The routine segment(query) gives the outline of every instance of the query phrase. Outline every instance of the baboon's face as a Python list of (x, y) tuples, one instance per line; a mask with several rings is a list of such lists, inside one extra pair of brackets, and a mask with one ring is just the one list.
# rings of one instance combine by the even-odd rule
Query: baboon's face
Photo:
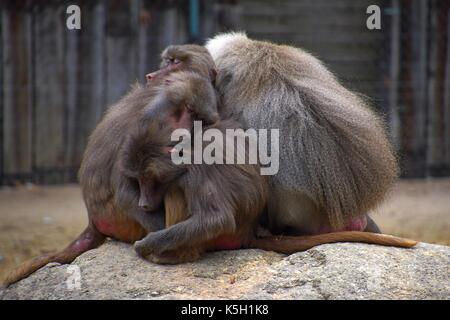
[(121, 165), (122, 174), (136, 184), (139, 188), (139, 207), (146, 211), (157, 211), (162, 208), (164, 196), (169, 186), (182, 175), (187, 171), (185, 165), (177, 165), (172, 162), (171, 155), (174, 151), (175, 142), (167, 141), (160, 139), (160, 127), (156, 125), (150, 125), (148, 129), (144, 130), (137, 130), (131, 134), (125, 144)]
[(216, 70), (214, 62), (208, 51), (204, 47), (197, 45), (173, 45), (164, 50), (161, 56), (161, 60), (160, 69), (146, 75), (147, 84), (150, 84), (164, 77), (173, 72), (185, 70), (196, 72), (205, 77), (210, 78), (212, 82), (215, 80)]

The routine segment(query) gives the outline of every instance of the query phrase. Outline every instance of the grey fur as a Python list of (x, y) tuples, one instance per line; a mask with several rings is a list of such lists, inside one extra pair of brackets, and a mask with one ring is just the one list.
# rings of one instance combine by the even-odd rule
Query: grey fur
[[(271, 198), (269, 202), (269, 223), (272, 228), (292, 228), (302, 232), (314, 232), (327, 223), (336, 229), (343, 227), (349, 218), (364, 215), (381, 201), (398, 176), (397, 160), (386, 134), (385, 126), (380, 116), (376, 115), (361, 97), (343, 87), (331, 72), (317, 59), (301, 49), (248, 39), (244, 34), (220, 35), (206, 44), (212, 54), (218, 70), (216, 85), (222, 100), (222, 115), (234, 115), (248, 127), (257, 128), (280, 128), (280, 172), (272, 178)], [(217, 43), (227, 37), (227, 43), (217, 50)]]

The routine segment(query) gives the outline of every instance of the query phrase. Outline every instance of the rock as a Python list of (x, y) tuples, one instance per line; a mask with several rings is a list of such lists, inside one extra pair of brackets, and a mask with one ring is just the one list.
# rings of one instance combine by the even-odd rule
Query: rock
[(54, 223), (54, 219), (52, 217), (48, 216), (44, 216), (42, 219), (43, 224), (48, 224), (46, 225), (52, 224)]
[(413, 249), (405, 249), (353, 243), (327, 244), (299, 253), (288, 256), (259, 250), (240, 250), (209, 253), (198, 262), (172, 266), (153, 264), (137, 257), (131, 245), (111, 241), (78, 257), (71, 265), (50, 264), (23, 280), (0, 292), (0, 298), (5, 299), (450, 299), (450, 247), (421, 243)]

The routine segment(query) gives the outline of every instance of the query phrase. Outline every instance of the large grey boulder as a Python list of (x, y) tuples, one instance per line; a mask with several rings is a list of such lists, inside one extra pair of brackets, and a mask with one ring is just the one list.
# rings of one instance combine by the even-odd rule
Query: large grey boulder
[(257, 250), (241, 250), (210, 253), (197, 262), (173, 266), (156, 265), (139, 258), (130, 245), (109, 241), (99, 248), (81, 255), (70, 265), (50, 264), (0, 293), (1, 299), (450, 299), (450, 247), (421, 243), (413, 249), (405, 249), (362, 244), (341, 243), (324, 245), (289, 256)]

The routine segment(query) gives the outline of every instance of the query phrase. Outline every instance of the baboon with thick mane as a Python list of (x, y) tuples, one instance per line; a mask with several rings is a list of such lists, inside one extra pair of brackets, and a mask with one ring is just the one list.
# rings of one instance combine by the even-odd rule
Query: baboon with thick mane
[(384, 123), (380, 117), (374, 113), (361, 97), (342, 86), (336, 78), (318, 59), (298, 48), (249, 39), (244, 33), (225, 33), (217, 36), (207, 42), (206, 47), (214, 58), (218, 73), (216, 84), (222, 103), (220, 111), (222, 115), (233, 115), (241, 121), (245, 128), (280, 128), (280, 170), (271, 180), (270, 196), (268, 206), (267, 222), (269, 229), (282, 233), (303, 234), (314, 234), (343, 230), (370, 231), (379, 232), (378, 226), (367, 216), (368, 212), (380, 203), (397, 178), (398, 172), (397, 160), (387, 136)]

